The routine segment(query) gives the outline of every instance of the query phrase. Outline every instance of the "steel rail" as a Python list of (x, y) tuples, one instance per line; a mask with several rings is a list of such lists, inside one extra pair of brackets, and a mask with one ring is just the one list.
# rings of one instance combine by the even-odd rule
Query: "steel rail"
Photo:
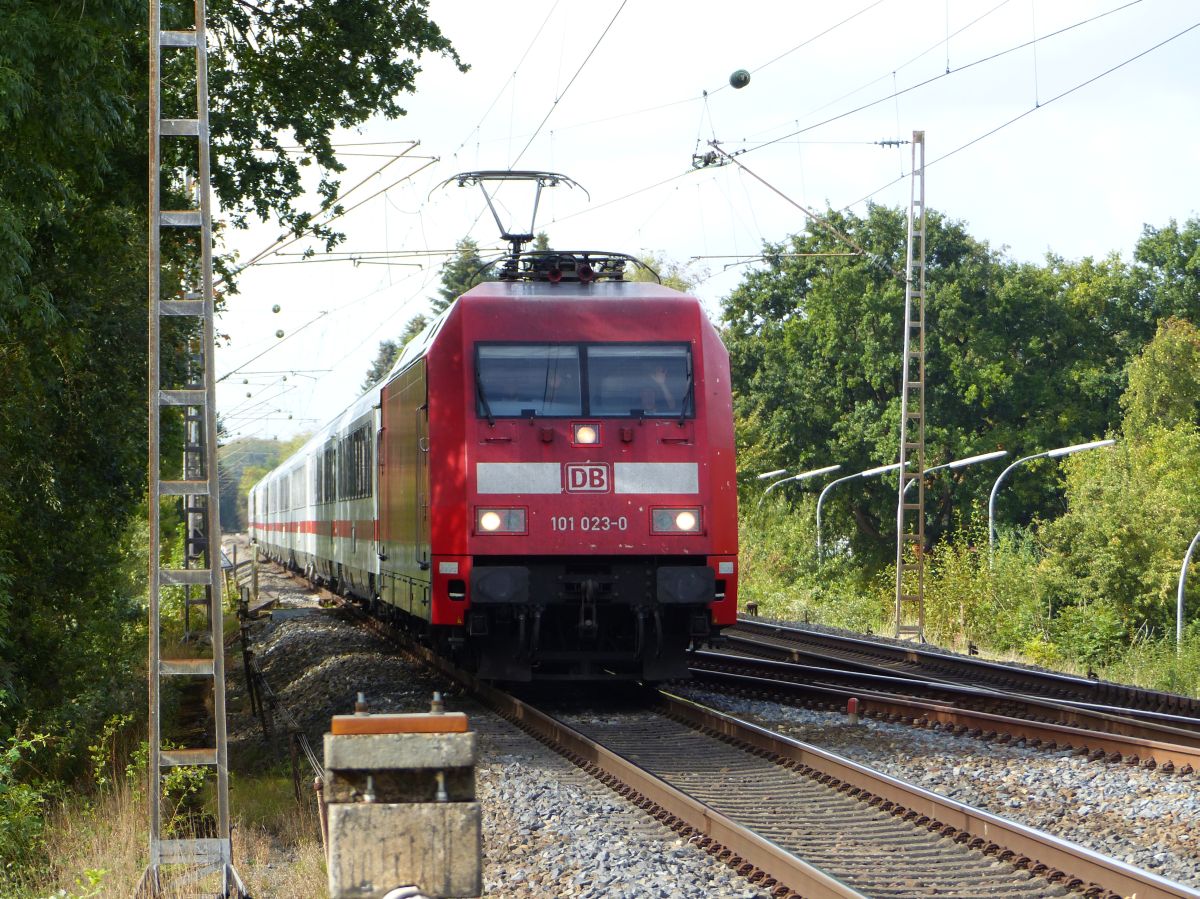
[[(974, 657), (923, 650), (915, 646), (877, 642), (865, 636), (856, 637), (822, 632), (740, 616), (736, 625), (723, 631), (726, 637), (740, 639), (754, 636), (773, 637), (782, 640), (836, 645), (852, 653), (875, 657), (877, 665), (884, 661), (917, 665), (936, 670), (951, 668), (961, 671), (982, 672), (988, 677), (1031, 684), (1046, 690), (1054, 688), (1089, 696), (1123, 697), (1123, 705), (1086, 700), (1075, 702), (1107, 710), (1119, 709), (1126, 713), (1138, 710), (1145, 711), (1148, 704), (1186, 710), (1180, 721), (1191, 717), (1187, 711), (1200, 716), (1200, 700), (1192, 697), (1133, 687), (1070, 674), (1025, 668)], [(850, 664), (868, 665), (871, 663), (846, 660)], [(1155, 717), (1173, 717), (1168, 713), (1157, 713)]]
[(797, 683), (819, 683), (823, 686), (848, 689), (847, 682), (884, 692), (893, 687), (905, 698), (924, 701), (911, 694), (923, 691), (952, 695), (986, 704), (1005, 704), (1028, 707), (1032, 713), (1051, 717), (1064, 726), (1110, 733), (1116, 735), (1200, 749), (1200, 731), (1194, 727), (1179, 727), (1174, 725), (1181, 720), (1200, 726), (1200, 721), (1170, 716), (1147, 719), (1141, 714), (1130, 714), (1127, 710), (1111, 707), (1096, 708), (1091, 705), (1021, 693), (1012, 693), (990, 687), (977, 687), (951, 682), (808, 665), (788, 661), (702, 650), (692, 653), (692, 659), (701, 665), (706, 662), (731, 668), (757, 668), (759, 673), (778, 674), (781, 682), (787, 679)]
[(697, 832), (705, 835), (779, 883), (809, 899), (868, 899), (864, 895), (706, 805), (551, 716), (461, 670), (428, 648), (405, 639), (405, 650), (433, 668), (467, 688), (480, 700), (542, 741), (594, 766), (641, 794), (668, 814), (680, 819)]
[[(1030, 693), (1008, 691), (996, 686), (964, 683), (964, 677), (946, 678), (918, 672), (906, 673), (890, 666), (824, 655), (820, 651), (780, 646), (762, 639), (734, 634), (726, 639), (726, 647), (743, 646), (754, 658), (850, 679), (854, 678), (907, 685), (911, 687), (945, 691), (1028, 704), (1082, 715), (1121, 721), (1131, 728), (1142, 726), (1150, 730), (1161, 730), (1200, 740), (1200, 718), (1140, 708), (1071, 699), (1040, 692)], [(786, 655), (788, 660), (768, 659), (763, 654)], [(805, 658), (824, 663), (810, 666), (800, 662)], [(829, 663), (846, 666), (842, 668), (829, 667)]]
[(927, 819), (962, 831), (1033, 862), (1082, 882), (1138, 899), (1195, 899), (1199, 895), (1195, 890), (1078, 845), (912, 785), (829, 752), (671, 694), (662, 693), (665, 712), (696, 727), (720, 733), (757, 748), (814, 769), (859, 788)]
[[(1073, 886), (1108, 892), (1110, 896), (1134, 896), (1138, 899), (1198, 899), (1200, 892), (1077, 845), (907, 783), (821, 749), (660, 690), (658, 700), (663, 713), (699, 729), (726, 736), (784, 761), (820, 772), (823, 778), (860, 791), (859, 799), (878, 798), (890, 812), (940, 832), (971, 836), (970, 845), (1017, 861), (1038, 875)], [(403, 651), (471, 690), (480, 700), (545, 742), (566, 748), (567, 755), (628, 785), (664, 811), (718, 843), (777, 882), (812, 899), (864, 896), (833, 878), (556, 719), (460, 670), (446, 659), (364, 613), (351, 602), (338, 598), (339, 605), (354, 611), (376, 628), (401, 643)]]
[[(1037, 721), (960, 707), (936, 700), (924, 700), (877, 691), (855, 689), (816, 682), (801, 682), (693, 666), (691, 670), (700, 682), (715, 680), (730, 685), (767, 691), (792, 691), (823, 696), (839, 707), (852, 698), (858, 700), (860, 715), (911, 719), (913, 723), (953, 725), (994, 737), (1004, 735), (1010, 740), (1037, 741), (1063, 749), (1087, 750), (1090, 755), (1100, 751), (1108, 760), (1161, 768), (1167, 773), (1174, 771), (1185, 773), (1200, 769), (1200, 743), (1187, 745), (1133, 735), (1096, 730), (1085, 726)], [(1115, 752), (1121, 759), (1111, 758)]]

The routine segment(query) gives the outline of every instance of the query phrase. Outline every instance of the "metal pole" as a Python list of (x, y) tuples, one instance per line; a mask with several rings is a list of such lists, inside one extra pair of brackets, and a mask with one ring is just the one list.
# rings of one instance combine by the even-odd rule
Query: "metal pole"
[(822, 491), (818, 498), (816, 513), (816, 545), (818, 560), (822, 560), (823, 548), (821, 537), (821, 510), (826, 496), (833, 487), (841, 483), (858, 478), (866, 478), (900, 468), (898, 463), (892, 464), (871, 469), (831, 481)]
[(766, 489), (758, 502), (757, 507), (760, 507), (765, 499), (767, 494), (777, 487), (785, 483), (804, 480), (832, 472), (840, 469), (842, 465), (834, 465), (825, 467), (820, 469), (808, 471), (780, 479), (770, 484)]
[[(924, 478), (935, 472), (946, 469), (955, 469), (965, 467), (969, 465), (992, 460), (1003, 457), (1007, 455), (1007, 451), (996, 451), (942, 464), (926, 469), (923, 473)], [(915, 480), (909, 481), (905, 488), (906, 490), (911, 487)]]
[(1176, 639), (1177, 653), (1181, 651), (1182, 646), (1185, 592), (1186, 577), (1193, 553), (1200, 540), (1200, 533), (1197, 533), (1191, 542), (1186, 553), (1181, 567), (1177, 592)]
[(1115, 439), (1106, 439), (1051, 450), (1018, 459), (1004, 470), (996, 480), (990, 493), (988, 507), (989, 563), (994, 558), (995, 532), (995, 502), (999, 487), (1004, 479), (1013, 469), (1026, 462), (1044, 457), (1055, 458), (1086, 450), (1110, 446), (1115, 443)]

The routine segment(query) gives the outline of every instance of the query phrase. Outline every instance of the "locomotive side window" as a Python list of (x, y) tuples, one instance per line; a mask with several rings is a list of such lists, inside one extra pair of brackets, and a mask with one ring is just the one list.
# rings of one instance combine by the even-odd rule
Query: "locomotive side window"
[(482, 416), (508, 417), (541, 416), (578, 416), (582, 414), (579, 353), (578, 346), (524, 344), (520, 345), (479, 345), (477, 355), (477, 413)]
[(654, 344), (609, 344), (588, 346), (587, 351), (588, 399), (588, 414), (596, 417), (623, 416), (678, 417), (692, 411), (692, 388), (690, 347), (683, 345)]

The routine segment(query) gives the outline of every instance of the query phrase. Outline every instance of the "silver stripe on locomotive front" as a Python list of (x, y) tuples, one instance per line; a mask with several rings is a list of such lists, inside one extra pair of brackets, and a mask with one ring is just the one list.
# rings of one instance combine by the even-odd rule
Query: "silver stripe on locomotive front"
[(696, 463), (626, 463), (616, 462), (614, 466), (614, 492), (619, 494), (698, 494), (698, 467)]
[(477, 467), (477, 493), (485, 494), (562, 494), (561, 463), (494, 463), (478, 462)]
[[(477, 467), (477, 493), (482, 494), (512, 494), (555, 495), (563, 493), (561, 463), (494, 463), (478, 462)], [(697, 463), (618, 463), (613, 466), (613, 492), (617, 494), (695, 494), (699, 492)]]

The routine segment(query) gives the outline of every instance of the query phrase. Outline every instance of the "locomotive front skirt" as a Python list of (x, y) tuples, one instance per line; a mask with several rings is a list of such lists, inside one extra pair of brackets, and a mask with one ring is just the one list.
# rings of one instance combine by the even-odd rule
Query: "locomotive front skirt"
[(328, 587), (363, 600), (378, 614), (408, 624), (486, 678), (505, 680), (624, 677), (654, 681), (686, 676), (685, 650), (708, 641), (736, 620), (737, 528), (734, 443), (727, 354), (698, 300), (655, 283), (488, 281), (467, 292), (408, 345), (388, 376), (250, 491), (251, 535), (266, 552)]

